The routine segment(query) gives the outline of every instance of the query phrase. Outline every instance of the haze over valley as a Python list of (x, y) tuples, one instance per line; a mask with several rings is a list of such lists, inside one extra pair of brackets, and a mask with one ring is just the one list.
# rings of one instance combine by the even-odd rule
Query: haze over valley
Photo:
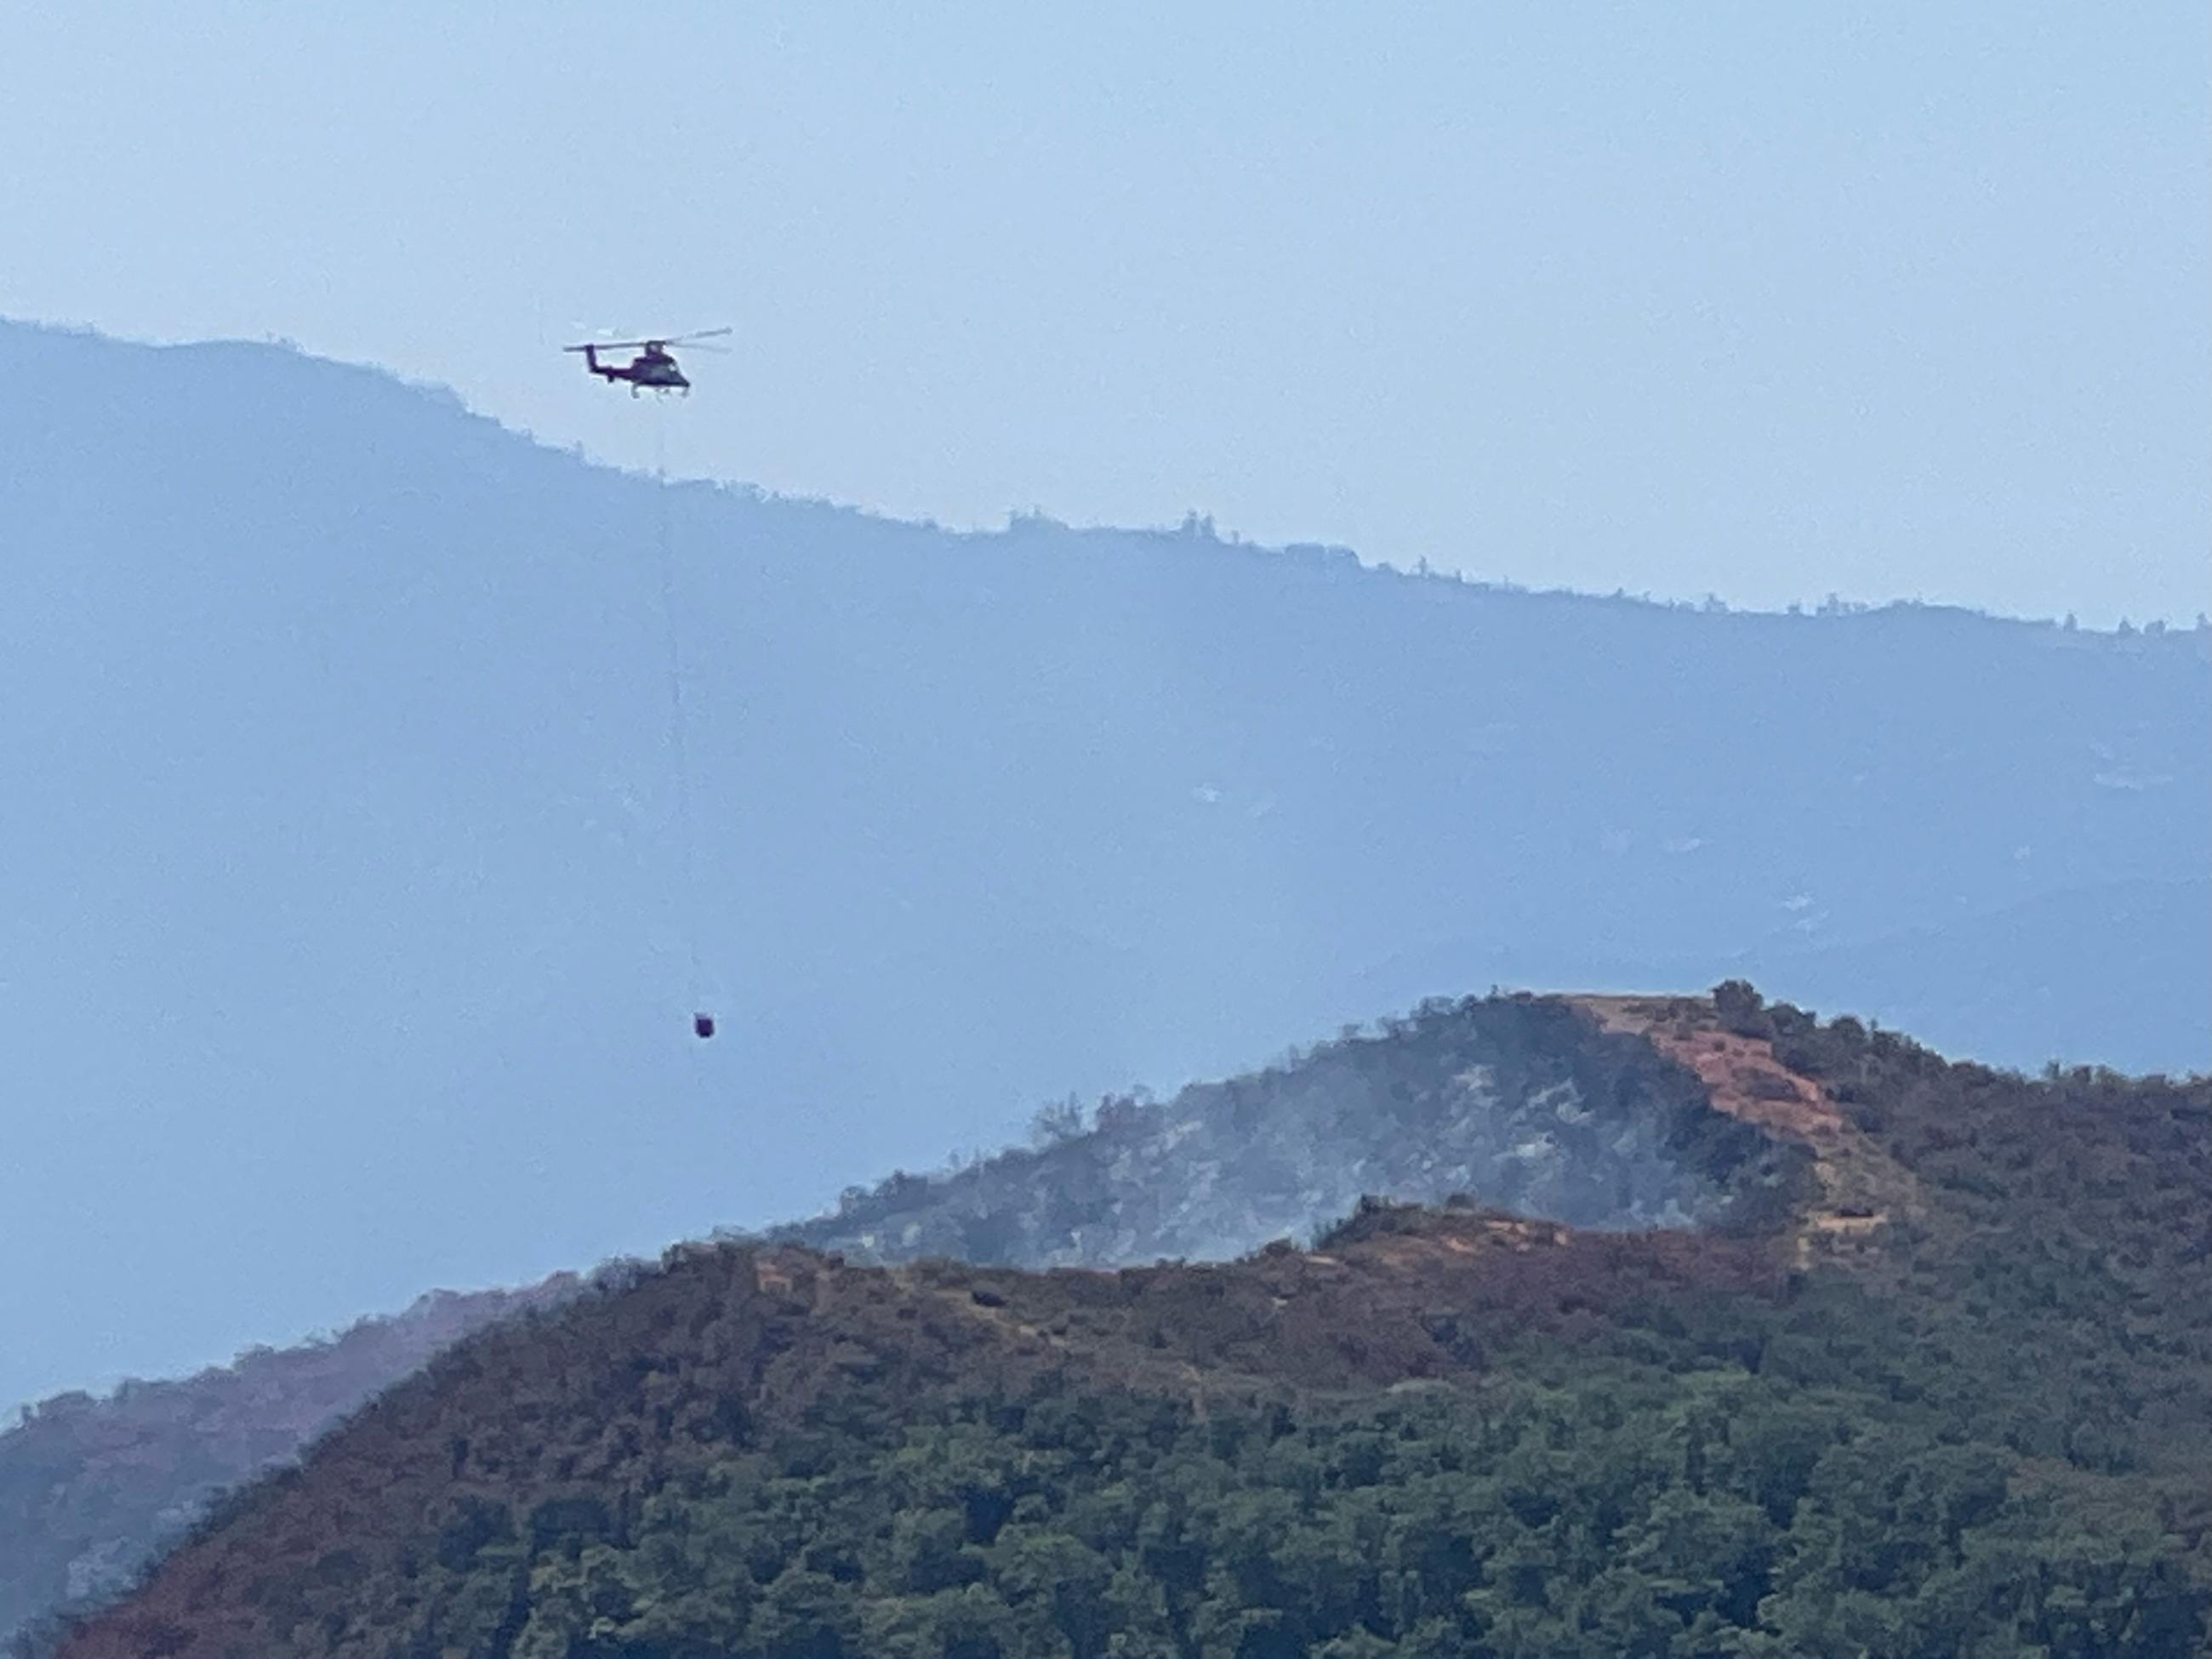
[[(17, 1322), (50, 1335), (9, 1352), (3, 1392), (19, 1399), (125, 1374), (161, 1375), (409, 1301), (425, 1286), (515, 1284), (719, 1225), (758, 1226), (825, 1208), (842, 1188), (1014, 1139), (1044, 1102), (1228, 1073), (1344, 1024), (1488, 985), (1668, 987), (1741, 973), (2014, 1066), (2060, 1058), (2167, 1071), (2207, 1065), (2208, 634), (2106, 634), (1912, 607), (1803, 616), (1739, 614), (1486, 586), (1364, 568), (1348, 550), (1255, 547), (1186, 527), (1079, 532), (1037, 519), (969, 535), (699, 484), (671, 495), (697, 866), (687, 890), (675, 812), (653, 484), (533, 444), (428, 391), (258, 344), (155, 349), (14, 325), (0, 331), (0, 373), (48, 389), (0, 415), (17, 599), (3, 619), (14, 795), (4, 823), (16, 977), (0, 1015), (21, 1092), (7, 1206), (21, 1247)], [(692, 1045), (688, 939), (695, 933), (727, 1041)], [(82, 1249), (82, 1195), (98, 1191), (101, 1249)]]
[(2212, 1657), (2212, 11), (2162, 0), (2112, 14), (2023, 0), (1908, 9), (1361, 7), (726, 6), (313, 9), (74, 3), (11, 12), (0, 199), (0, 1650), (10, 1659), (1834, 1659)]

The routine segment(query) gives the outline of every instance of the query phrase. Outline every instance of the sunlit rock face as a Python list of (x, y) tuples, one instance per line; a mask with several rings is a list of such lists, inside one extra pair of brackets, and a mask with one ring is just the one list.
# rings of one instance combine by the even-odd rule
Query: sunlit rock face
[(1072, 1105), (1040, 1114), (1037, 1146), (933, 1176), (899, 1175), (870, 1192), (848, 1192), (838, 1214), (780, 1231), (780, 1236), (878, 1261), (943, 1256), (999, 1265), (1107, 1267), (1163, 1259), (1231, 1259), (1279, 1237), (1302, 1238), (1350, 1211), (1364, 1194), (1431, 1204), (1462, 1194), (1490, 1206), (1584, 1227), (1613, 1229), (1717, 1224), (1787, 1178), (1786, 1158), (1747, 1129), (1711, 1112), (1694, 1081), (1633, 1042), (1598, 1035), (1562, 1006), (1521, 998), (1431, 1004), (1377, 1034), (1350, 1036), (1254, 1075), (1188, 1087), (1166, 1103), (1109, 1098), (1087, 1119)]

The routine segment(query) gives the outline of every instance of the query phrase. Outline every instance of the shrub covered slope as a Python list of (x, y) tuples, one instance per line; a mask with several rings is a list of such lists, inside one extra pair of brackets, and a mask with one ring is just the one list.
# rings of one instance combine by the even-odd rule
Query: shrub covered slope
[[(872, 1193), (854, 1192), (840, 1213), (774, 1235), (881, 1261), (938, 1255), (1004, 1266), (1127, 1266), (1172, 1256), (1223, 1260), (1340, 1217), (1364, 1194), (1431, 1201), (1461, 1191), (1528, 1214), (1608, 1228), (1735, 1218), (1784, 1200), (1799, 1154), (1706, 1109), (1699, 1084), (1632, 1035), (1589, 1036), (1562, 1004), (1502, 1000), (1428, 1006), (1370, 1035), (1348, 1035), (1257, 1074), (1192, 1087), (1164, 1105), (1109, 1098), (1087, 1128), (1072, 1106), (1042, 1115), (1040, 1146), (933, 1177), (898, 1175)], [(210, 1493), (289, 1457), (312, 1435), (417, 1366), (448, 1341), (511, 1306), (496, 1297), (431, 1300), (395, 1320), (364, 1322), (331, 1344), (264, 1353), (173, 1383), (133, 1383), (105, 1400), (70, 1395), (45, 1401), (0, 1438), (0, 1640), (27, 1619), (109, 1592), (192, 1519)]]
[(1586, 1231), (1475, 1206), (1364, 1205), (1305, 1252), (1279, 1244), (1230, 1265), (1033, 1273), (931, 1261), (869, 1267), (785, 1243), (707, 1245), (461, 1345), (334, 1431), (299, 1470), (242, 1492), (127, 1601), (65, 1636), (64, 1656), (483, 1655), (514, 1659), (1062, 1656), (2185, 1654), (2205, 1650), (2212, 1406), (2212, 1085), (2079, 1071), (2032, 1079), (1950, 1063), (1895, 1035), (1809, 1018), (1730, 986), (1716, 1002), (1605, 1000), (1558, 1006), (1557, 1042), (1638, 1042), (1703, 1090), (1708, 1133), (1678, 1143), (1725, 1159), (1740, 1127), (1776, 1149), (1788, 1201), (1705, 1229)]

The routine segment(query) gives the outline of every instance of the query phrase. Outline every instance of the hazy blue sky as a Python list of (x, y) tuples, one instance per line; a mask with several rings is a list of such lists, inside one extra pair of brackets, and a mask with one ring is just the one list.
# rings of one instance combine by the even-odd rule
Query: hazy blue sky
[(2103, 8), (2012, 0), (1923, 5), (1270, 4), (495, 4), (18, 3), (0, 121), (0, 312), (149, 338), (270, 335), (457, 386), (474, 404), (557, 441), (649, 462), (651, 419), (553, 350), (580, 321), (631, 331), (737, 324), (738, 353), (697, 361), (702, 394), (670, 423), (672, 466), (966, 526), (1033, 504), (1074, 522), (1165, 522), (1195, 507), (1250, 538), (1340, 540), (1392, 563), (1419, 559), (1527, 582), (1780, 605), (1796, 598), (1920, 596), (2101, 621), (2212, 608), (2212, 14), (2197, 0)]
[[(0, 116), (0, 313), (153, 339), (269, 336), (457, 387), (473, 404), (556, 443), (648, 463), (657, 416), (558, 352), (580, 324), (637, 331), (736, 325), (735, 352), (694, 361), (701, 393), (665, 412), (676, 468), (965, 525), (1036, 505), (1073, 522), (1168, 523), (1194, 507), (1258, 540), (1323, 539), (1534, 585), (1724, 598), (1739, 604), (1918, 596), (2100, 623), (2212, 611), (2212, 11), (2199, 0), (1863, 5), (1073, 4), (310, 4), (13, 0)], [(62, 803), (122, 841), (102, 898), (144, 884), (154, 968), (190, 982), (207, 888), (163, 874), (184, 836), (137, 845), (81, 790)], [(175, 1073), (209, 1091), (240, 1074), (288, 1113), (289, 1079), (267, 1055), (319, 1023), (258, 1018), (278, 1047)], [(337, 909), (320, 939), (335, 967), (301, 994), (336, 997), (367, 957)], [(71, 755), (103, 788), (155, 789), (96, 744)], [(57, 1070), (107, 1038), (40, 1030)], [(227, 854), (225, 794), (198, 831)], [(503, 873), (534, 922), (544, 883)], [(467, 855), (426, 842), (426, 869), (463, 869)], [(149, 1066), (170, 1051), (142, 1039), (115, 1051)], [(185, 712), (211, 723), (222, 706), (213, 684)], [(456, 1252), (445, 1282), (482, 1282)]]

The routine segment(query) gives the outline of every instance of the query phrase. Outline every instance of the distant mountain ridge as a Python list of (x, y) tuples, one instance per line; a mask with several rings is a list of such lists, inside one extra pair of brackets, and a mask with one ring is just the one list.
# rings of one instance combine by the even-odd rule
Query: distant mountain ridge
[[(13, 586), (0, 625), (0, 861), (15, 882), (0, 916), (0, 1031), (22, 1100), (3, 1212), (27, 1340), (0, 1353), (0, 1399), (170, 1369), (451, 1283), (514, 1283), (729, 1223), (759, 1227), (818, 1212), (842, 1188), (1012, 1138), (1040, 1101), (1237, 1073), (1315, 1033), (1488, 981), (1454, 964), (1401, 990), (1376, 969), (1467, 939), (1507, 957), (1506, 984), (1611, 983), (1606, 964), (1710, 961), (1796, 994), (1764, 954), (1778, 938), (1851, 946), (2118, 884), (2201, 882), (2212, 831), (2211, 635), (2103, 635), (1916, 607), (1802, 617), (1720, 614), (1369, 570), (1345, 550), (1224, 543), (1208, 530), (1074, 531), (1035, 517), (972, 536), (702, 484), (655, 489), (468, 415), (452, 397), (262, 345), (156, 348), (0, 325), (0, 371), (40, 393), (0, 406), (0, 525)], [(665, 506), (676, 561), (700, 867), (681, 891), (656, 540)], [(2148, 1070), (2206, 1063), (2201, 1022), (2150, 1042), (2131, 1021), (2124, 1043), (2087, 1024), (2067, 1048)], [(1941, 1039), (2001, 969), (1978, 945), (1918, 1012)], [(2039, 1066), (2039, 1033), (1995, 1026), (1990, 1060)], [(1873, 1007), (1881, 992), (1850, 969), (1820, 992), (1829, 1006)], [(698, 995), (723, 1015), (724, 1039), (694, 1045), (685, 1024)], [(91, 1191), (111, 1229), (100, 1251), (78, 1249)], [(2099, 957), (2120, 974), (2139, 956), (2116, 933)], [(185, 1293), (208, 1283), (252, 1287), (250, 1303)]]

